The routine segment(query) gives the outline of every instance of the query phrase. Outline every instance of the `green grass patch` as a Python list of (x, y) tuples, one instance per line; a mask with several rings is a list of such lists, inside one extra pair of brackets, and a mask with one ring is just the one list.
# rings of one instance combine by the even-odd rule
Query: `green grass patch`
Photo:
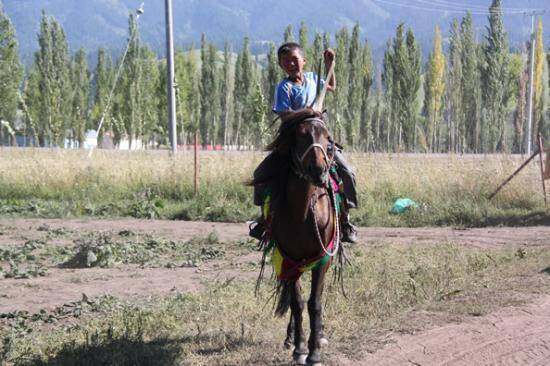
[(64, 268), (86, 268), (93, 267), (110, 268), (123, 265), (137, 265), (144, 268), (166, 268), (197, 267), (209, 261), (223, 259), (228, 255), (235, 256), (248, 253), (255, 248), (250, 240), (244, 240), (227, 243), (220, 241), (216, 232), (211, 232), (207, 235), (194, 237), (186, 241), (175, 241), (163, 239), (150, 234), (141, 234), (126, 230), (115, 233), (110, 232), (71, 234), (73, 243), (69, 245), (53, 245), (48, 243), (50, 239), (59, 235), (68, 236), (64, 229), (51, 229), (44, 226), (43, 230), (45, 234), (43, 238), (29, 240), (22, 245), (8, 245), (0, 246), (0, 279), (5, 278), (23, 279), (47, 275), (48, 269), (53, 267)]

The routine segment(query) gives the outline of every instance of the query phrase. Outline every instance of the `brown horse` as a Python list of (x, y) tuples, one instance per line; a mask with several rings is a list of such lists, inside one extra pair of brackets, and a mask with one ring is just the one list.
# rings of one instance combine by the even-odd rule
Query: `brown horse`
[[(283, 316), (290, 307), (291, 313), (285, 344), (289, 346), (294, 345), (293, 359), (298, 364), (321, 365), (321, 344), (324, 340), (322, 332), (322, 298), (325, 276), (333, 257), (337, 253), (339, 245), (339, 232), (335, 193), (330, 189), (329, 172), (333, 158), (330, 135), (320, 113), (308, 109), (286, 115), (275, 139), (267, 148), (288, 162), (288, 169), (280, 174), (281, 183), (277, 200), (272, 203), (272, 219), (270, 225), (270, 238), (279, 252), (279, 259), (285, 262), (286, 270), (290, 269), (290, 273), (277, 273), (278, 281), (276, 315)], [(302, 315), (305, 303), (302, 298), (299, 278), (303, 270), (313, 267), (312, 272), (311, 294), (307, 304), (310, 320), (310, 334), (307, 346), (302, 325)], [(275, 253), (272, 259), (275, 267)]]

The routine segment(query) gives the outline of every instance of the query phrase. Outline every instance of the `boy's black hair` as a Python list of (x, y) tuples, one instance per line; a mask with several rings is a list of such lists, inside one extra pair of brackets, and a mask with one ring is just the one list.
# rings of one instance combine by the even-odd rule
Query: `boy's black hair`
[(277, 52), (278, 60), (280, 61), (282, 56), (287, 54), (295, 50), (299, 50), (299, 51), (303, 58), (304, 52), (300, 44), (293, 42), (287, 42), (280, 46)]

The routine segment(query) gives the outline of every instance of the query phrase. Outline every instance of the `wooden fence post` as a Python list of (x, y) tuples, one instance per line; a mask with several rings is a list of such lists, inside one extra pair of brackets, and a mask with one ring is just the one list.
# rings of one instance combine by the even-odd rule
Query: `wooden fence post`
[(196, 132), (195, 130), (194, 143), (194, 195), (196, 196), (198, 195), (199, 185), (199, 170), (198, 149), (198, 142), (199, 138), (198, 133), (198, 129)]
[(540, 163), (541, 179), (544, 197), (545, 204), (545, 208), (548, 208), (547, 200), (546, 187), (545, 181), (544, 162), (544, 147), (542, 135), (539, 133), (538, 137), (539, 153), (540, 159)]

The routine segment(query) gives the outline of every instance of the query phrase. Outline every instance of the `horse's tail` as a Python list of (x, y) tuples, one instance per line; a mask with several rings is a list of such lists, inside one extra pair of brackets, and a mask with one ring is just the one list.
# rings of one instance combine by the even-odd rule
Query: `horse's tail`
[(277, 304), (275, 310), (275, 315), (278, 317), (283, 317), (286, 313), (290, 307), (291, 299), (291, 289), (293, 285), (292, 281), (287, 281), (279, 280), (277, 285), (276, 292)]

